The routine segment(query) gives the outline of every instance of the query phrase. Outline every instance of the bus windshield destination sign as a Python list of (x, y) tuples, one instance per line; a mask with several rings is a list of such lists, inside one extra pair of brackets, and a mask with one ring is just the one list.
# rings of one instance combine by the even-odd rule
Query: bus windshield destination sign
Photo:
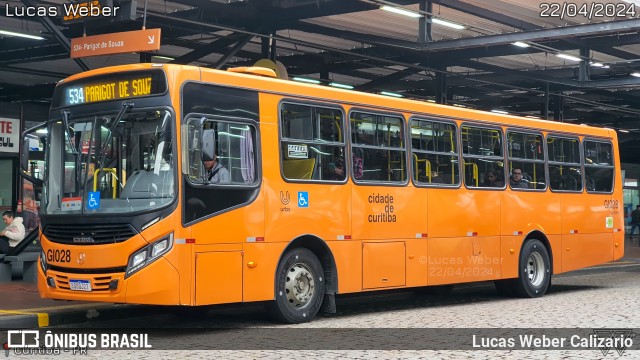
[(98, 79), (94, 78), (86, 81), (81, 80), (67, 85), (63, 85), (56, 89), (57, 96), (54, 96), (54, 106), (69, 106), (124, 99), (134, 98), (165, 93), (166, 85), (162, 72), (146, 72), (141, 73), (127, 74), (127, 76), (118, 76), (102, 77)]

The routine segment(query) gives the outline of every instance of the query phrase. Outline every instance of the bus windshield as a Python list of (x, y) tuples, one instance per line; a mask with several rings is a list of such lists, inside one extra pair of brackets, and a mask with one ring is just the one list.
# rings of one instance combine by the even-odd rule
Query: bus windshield
[(166, 109), (150, 110), (132, 110), (116, 114), (77, 118), (66, 119), (63, 113), (63, 121), (53, 121), (49, 124), (46, 163), (47, 169), (43, 196), (46, 202), (42, 209), (43, 214), (63, 214), (124, 213), (155, 209), (171, 203), (175, 195), (175, 166), (172, 141), (172, 113)]

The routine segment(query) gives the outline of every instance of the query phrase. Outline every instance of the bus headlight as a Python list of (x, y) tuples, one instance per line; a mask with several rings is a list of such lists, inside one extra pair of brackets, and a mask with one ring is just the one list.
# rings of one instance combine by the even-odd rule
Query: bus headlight
[(47, 266), (45, 252), (44, 254), (44, 250), (42, 250), (40, 255), (40, 259), (39, 260), (41, 268), (44, 274), (46, 275)]
[(126, 278), (148, 265), (171, 250), (173, 243), (173, 232), (163, 238), (152, 243), (140, 249), (130, 256), (125, 275)]

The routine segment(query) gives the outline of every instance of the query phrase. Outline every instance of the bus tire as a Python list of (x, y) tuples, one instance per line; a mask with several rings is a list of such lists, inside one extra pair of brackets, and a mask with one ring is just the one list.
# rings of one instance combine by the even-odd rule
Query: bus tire
[(276, 320), (286, 323), (302, 323), (312, 320), (320, 309), (323, 301), (325, 285), (324, 272), (321, 263), (313, 252), (304, 248), (296, 248), (286, 253), (279, 263), (276, 275), (276, 284), (275, 301), (270, 304), (270, 311)]
[(551, 273), (550, 269), (551, 265), (548, 251), (542, 242), (536, 239), (530, 239), (524, 243), (520, 253), (519, 265), (520, 265), (518, 278), (514, 282), (513, 291), (516, 296), (526, 298), (531, 298), (543, 296), (548, 290), (550, 283)]

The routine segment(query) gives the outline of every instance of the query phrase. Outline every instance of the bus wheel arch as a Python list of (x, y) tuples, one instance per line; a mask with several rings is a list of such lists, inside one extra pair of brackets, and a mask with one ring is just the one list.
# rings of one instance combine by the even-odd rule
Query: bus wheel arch
[(288, 323), (299, 323), (309, 321), (316, 315), (321, 308), (327, 310), (327, 302), (335, 310), (334, 296), (337, 288), (337, 275), (335, 262), (332, 254), (326, 243), (317, 237), (309, 235), (305, 235), (291, 241), (281, 254), (274, 277), (275, 300), (267, 306), (276, 320)]
[[(548, 238), (540, 230), (534, 230), (528, 234), (524, 239), (519, 253), (518, 264), (518, 277), (513, 279), (494, 280), (494, 283), (499, 294), (508, 297), (515, 296), (528, 298), (529, 297), (538, 297), (543, 295), (547, 292), (551, 285), (551, 276), (553, 273), (553, 252)], [(532, 269), (536, 269), (534, 265), (527, 266), (532, 250), (538, 248), (544, 250), (535, 252), (540, 254), (532, 257), (536, 265), (540, 265), (544, 261), (543, 269), (537, 269), (544, 271), (545, 277), (542, 282), (541, 286), (535, 286), (530, 283), (526, 272)], [(538, 278), (536, 281), (542, 281)], [(527, 252), (526, 256), (523, 252)], [(542, 254), (546, 253), (546, 257)]]
[(551, 283), (552, 265), (550, 248), (541, 239), (534, 236), (528, 236), (523, 243), (520, 252), (519, 259), (518, 278), (514, 279), (512, 289), (515, 295), (519, 297), (530, 298), (543, 296), (549, 288)]

